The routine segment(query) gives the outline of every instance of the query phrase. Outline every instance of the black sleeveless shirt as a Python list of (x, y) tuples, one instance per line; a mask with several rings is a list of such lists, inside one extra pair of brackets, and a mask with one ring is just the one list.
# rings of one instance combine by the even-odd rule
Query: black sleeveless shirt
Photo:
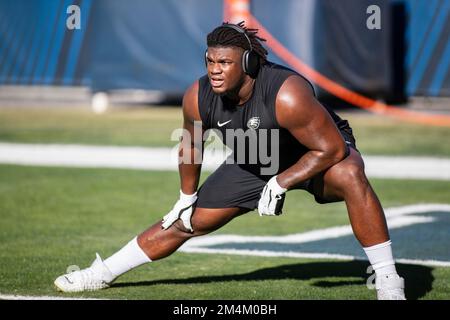
[[(308, 149), (303, 145), (285, 129), (280, 127), (275, 117), (275, 102), (279, 89), (287, 78), (292, 75), (302, 76), (290, 69), (273, 63), (268, 62), (262, 65), (256, 78), (252, 95), (248, 101), (241, 105), (237, 105), (225, 97), (214, 93), (211, 86), (207, 74), (199, 79), (198, 106), (204, 130), (214, 129), (219, 135), (224, 143), (233, 151), (232, 155), (239, 165), (258, 174), (261, 172), (260, 167), (269, 166), (265, 157), (261, 158), (260, 153), (264, 155), (273, 156), (274, 152), (278, 152), (279, 164), (277, 173), (283, 171), (295, 163)], [(336, 123), (342, 120), (327, 108)], [(242, 148), (237, 147), (239, 139), (246, 142)], [(255, 147), (257, 151), (256, 161), (253, 155)]]

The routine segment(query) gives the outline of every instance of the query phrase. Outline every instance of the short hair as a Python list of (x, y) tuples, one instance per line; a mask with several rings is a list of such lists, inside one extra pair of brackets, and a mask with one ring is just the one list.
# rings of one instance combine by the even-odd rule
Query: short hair
[[(231, 46), (243, 48), (245, 50), (249, 50), (250, 46), (245, 36), (236, 30), (232, 28), (225, 26), (229, 22), (224, 22), (222, 25), (216, 28), (210, 33), (207, 36), (207, 46), (210, 47), (222, 46), (226, 47)], [(253, 51), (260, 57), (260, 61), (263, 65), (267, 60), (267, 56), (268, 52), (263, 46), (260, 42), (265, 42), (266, 40), (256, 35), (259, 29), (246, 28), (243, 20), (236, 25), (243, 29), (245, 33), (250, 40)]]

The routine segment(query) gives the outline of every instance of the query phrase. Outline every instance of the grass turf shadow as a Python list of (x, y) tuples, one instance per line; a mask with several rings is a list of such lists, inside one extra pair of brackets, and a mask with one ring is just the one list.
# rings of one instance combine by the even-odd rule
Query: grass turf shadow
[[(290, 264), (256, 270), (248, 273), (240, 274), (209, 276), (202, 276), (179, 279), (174, 279), (147, 281), (116, 283), (111, 286), (115, 288), (121, 287), (148, 286), (163, 284), (198, 284), (216, 282), (238, 281), (273, 280), (291, 279), (296, 280), (306, 280), (317, 279), (319, 280), (312, 285), (320, 287), (329, 288), (348, 285), (364, 285), (370, 275), (366, 271), (369, 264), (365, 261), (341, 261), (337, 262), (319, 262)], [(396, 264), (397, 271), (401, 276), (405, 278), (405, 294), (408, 300), (416, 300), (424, 296), (431, 291), (434, 278), (432, 274), (433, 268), (424, 266), (405, 264)], [(361, 278), (361, 280), (349, 281), (345, 280), (339, 281), (321, 281), (320, 279), (325, 277), (343, 278), (354, 277)]]

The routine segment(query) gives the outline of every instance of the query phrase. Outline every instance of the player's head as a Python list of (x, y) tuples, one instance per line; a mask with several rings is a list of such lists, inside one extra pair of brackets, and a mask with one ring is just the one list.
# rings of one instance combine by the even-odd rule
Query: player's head
[(208, 48), (205, 54), (205, 60), (208, 71), (208, 75), (214, 92), (222, 94), (237, 89), (242, 83), (246, 76), (255, 78), (258, 72), (260, 65), (265, 63), (267, 58), (267, 51), (260, 42), (265, 40), (257, 36), (257, 29), (249, 29), (244, 26), (244, 21), (238, 24), (232, 24), (224, 23), (220, 26), (214, 29), (207, 37), (207, 44)]

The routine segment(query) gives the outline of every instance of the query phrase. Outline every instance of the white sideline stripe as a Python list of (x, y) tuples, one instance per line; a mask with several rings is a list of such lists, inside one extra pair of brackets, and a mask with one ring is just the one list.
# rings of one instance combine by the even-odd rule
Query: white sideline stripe
[(83, 298), (70, 298), (51, 296), (32, 296), (14, 295), (0, 294), (0, 300), (105, 300), (103, 299)]
[[(0, 163), (39, 166), (55, 166), (97, 168), (115, 168), (149, 170), (165, 170), (178, 171), (177, 148), (116, 147), (112, 146), (66, 145), (56, 144), (30, 144), (0, 143)], [(364, 156), (366, 167), (366, 172), (369, 177), (384, 178), (450, 180), (450, 158), (387, 156)], [(207, 147), (205, 151), (203, 168), (208, 171), (214, 171), (227, 155), (222, 152)]]
[(416, 204), (410, 205), (389, 208), (385, 210), (385, 214), (388, 218), (391, 217), (415, 214), (433, 212), (450, 212), (450, 205), (446, 204)]
[[(0, 143), (0, 163), (39, 166), (56, 166), (90, 168), (111, 168), (168, 171), (178, 171), (178, 152), (176, 148), (156, 148), (134, 147), (100, 146), (74, 145), (44, 144), (24, 144)], [(202, 166), (207, 170), (211, 171), (217, 168), (220, 164), (222, 159), (221, 154), (214, 152), (205, 152), (205, 158)]]
[(366, 169), (365, 169), (367, 176), (379, 178), (396, 178), (400, 179), (404, 178), (417, 179), (450, 180), (450, 159), (446, 158), (421, 157), (389, 156), (364, 156), (364, 161), (366, 165)]
[[(258, 256), (277, 257), (308, 258), (321, 258), (347, 260), (366, 260), (363, 258), (354, 256), (346, 255), (322, 253), (308, 253), (288, 251), (280, 251), (258, 250), (235, 249), (205, 248), (214, 245), (236, 243), (271, 243), (298, 244), (328, 239), (336, 238), (354, 234), (350, 226), (339, 226), (335, 227), (320, 229), (301, 233), (282, 236), (252, 236), (230, 235), (208, 235), (191, 239), (178, 250), (182, 252), (199, 253), (214, 253), (244, 255)], [(419, 204), (384, 209), (389, 229), (393, 229), (415, 224), (424, 223), (429, 223), (435, 220), (433, 217), (421, 216), (417, 214), (431, 212), (450, 213), (450, 205), (444, 204)], [(434, 266), (450, 267), (450, 261), (407, 259), (396, 259), (398, 262), (417, 265)]]

